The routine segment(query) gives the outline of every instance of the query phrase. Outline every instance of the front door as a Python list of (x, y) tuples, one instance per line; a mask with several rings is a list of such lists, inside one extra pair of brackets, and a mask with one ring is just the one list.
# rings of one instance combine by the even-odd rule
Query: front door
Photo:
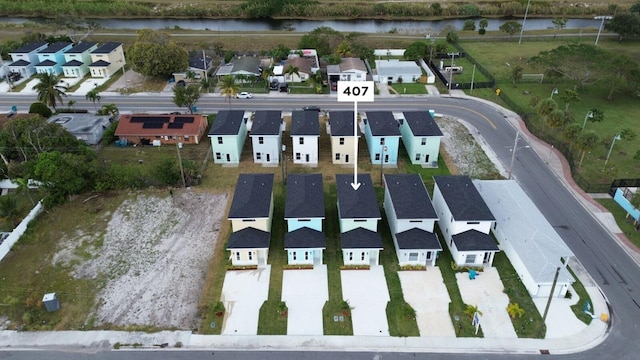
[(483, 263), (488, 263), (490, 260), (491, 256), (491, 252), (485, 252), (484, 254)]
[(266, 155), (266, 162), (269, 163), (270, 161), (270, 155), (268, 152)]
[(226, 161), (229, 162), (230, 162), (230, 154), (227, 154), (226, 157)]
[(345, 163), (349, 163), (349, 154), (345, 154)]
[(310, 157), (309, 154), (306, 154), (305, 157), (306, 162), (308, 163), (310, 161)]

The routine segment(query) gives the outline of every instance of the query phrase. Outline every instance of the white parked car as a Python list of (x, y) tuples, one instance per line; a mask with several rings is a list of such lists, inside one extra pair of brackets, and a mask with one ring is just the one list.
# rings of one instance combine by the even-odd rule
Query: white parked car
[(248, 99), (252, 98), (252, 94), (249, 92), (241, 92), (236, 94), (236, 98), (247, 99)]

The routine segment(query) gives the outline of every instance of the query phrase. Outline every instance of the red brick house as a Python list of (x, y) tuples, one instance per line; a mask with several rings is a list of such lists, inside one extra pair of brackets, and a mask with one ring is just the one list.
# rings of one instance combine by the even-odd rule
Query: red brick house
[(198, 144), (204, 134), (207, 127), (207, 120), (206, 116), (197, 114), (190, 115), (186, 114), (133, 114), (131, 115), (120, 115), (120, 119), (115, 134), (121, 140), (126, 139), (128, 142), (136, 144), (173, 144), (177, 143), (190, 144)]

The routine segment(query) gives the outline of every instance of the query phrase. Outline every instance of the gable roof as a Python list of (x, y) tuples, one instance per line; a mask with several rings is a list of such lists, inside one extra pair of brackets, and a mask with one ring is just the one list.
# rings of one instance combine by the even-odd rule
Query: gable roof
[(324, 194), (323, 189), (322, 174), (289, 174), (287, 177), (286, 194), (284, 216), (285, 219), (303, 218), (325, 218)]
[(107, 67), (111, 64), (107, 61), (103, 60), (99, 60), (89, 65), (91, 67)]
[(372, 182), (370, 174), (358, 174), (358, 182), (362, 185), (355, 191), (351, 185), (354, 179), (353, 174), (336, 174), (337, 192), (337, 196), (339, 211), (339, 215), (341, 219), (362, 219), (366, 218), (373, 219), (380, 219), (381, 215)]
[(249, 227), (247, 227), (230, 234), (226, 250), (235, 249), (260, 249), (269, 247), (270, 239), (270, 233), (265, 231)]
[(305, 73), (310, 75), (311, 73), (311, 63), (312, 63), (309, 59), (301, 57), (293, 57), (295, 58), (290, 58), (286, 60), (285, 60), (283, 68), (285, 73), (289, 66), (298, 67), (299, 73)]
[(285, 242), (284, 249), (296, 249), (307, 248), (326, 249), (326, 237), (324, 233), (307, 227), (302, 227), (291, 232), (285, 233)]
[(386, 188), (389, 193), (397, 219), (436, 219), (438, 218), (422, 179), (419, 174), (384, 174)]
[(56, 66), (57, 64), (56, 62), (48, 59), (46, 60), (41, 62), (35, 65), (37, 67), (47, 67)]
[(23, 59), (21, 59), (19, 60), (14, 62), (7, 66), (14, 67), (20, 67), (27, 66), (31, 64), (30, 62)]
[(383, 246), (380, 234), (376, 232), (367, 229), (361, 228), (357, 228), (340, 234), (341, 242), (341, 248), (343, 249), (383, 249)]
[(409, 250), (411, 249), (434, 250), (442, 250), (442, 247), (435, 233), (431, 233), (422, 229), (414, 228), (395, 234), (396, 239), (399, 249)]
[(220, 110), (217, 115), (210, 129), (208, 134), (209, 136), (220, 135), (237, 135), (241, 126), (244, 121), (244, 111), (240, 110)]
[(70, 49), (66, 51), (67, 54), (71, 54), (82, 53), (88, 50), (97, 44), (98, 43), (92, 42), (80, 42)]
[(377, 73), (380, 76), (410, 75), (414, 76), (417, 80), (422, 74), (422, 71), (415, 61), (401, 61), (397, 59), (389, 59), (387, 60), (377, 60), (375, 61)]
[(403, 113), (406, 121), (414, 136), (443, 136), (442, 132), (429, 112), (425, 111), (407, 111)]
[(200, 51), (200, 54), (194, 55), (195, 56), (189, 58), (189, 67), (202, 70), (206, 70), (210, 67), (212, 62), (212, 58), (205, 56), (204, 59)]
[(23, 46), (15, 50), (10, 52), (11, 53), (19, 54), (24, 53), (29, 53), (42, 47), (43, 46), (47, 45), (47, 42), (33, 42), (35, 43), (30, 43)]
[(260, 59), (255, 57), (242, 57), (244, 58), (233, 59), (233, 68), (232, 73), (245, 72), (255, 74), (259, 74)]
[(319, 136), (320, 129), (319, 122), (318, 112), (314, 111), (303, 111), (299, 110), (297, 111), (293, 111), (292, 115), (291, 124), (291, 130), (290, 132), (292, 136), (297, 135), (314, 135)]
[(122, 114), (120, 118), (115, 134), (117, 136), (139, 136), (144, 137), (167, 136), (195, 136), (199, 139), (203, 134), (207, 124), (207, 120), (205, 116), (200, 114), (174, 114)]
[(76, 67), (84, 65), (84, 63), (78, 60), (74, 60), (76, 59), (73, 60), (68, 62), (62, 65), (62, 67)]
[(38, 52), (41, 54), (45, 54), (49, 53), (51, 54), (56, 53), (73, 44), (70, 42), (58, 42), (51, 44), (46, 48)]
[(452, 239), (456, 246), (459, 251), (500, 251), (492, 235), (483, 233), (475, 230), (467, 230), (467, 231), (454, 235), (452, 235)]
[(465, 175), (457, 175), (455, 176), (432, 176), (445, 201), (452, 214), (455, 221), (496, 221), (493, 215), (469, 177)]
[(399, 123), (395, 119), (391, 111), (372, 111), (366, 113), (367, 117), (367, 124), (368, 124), (372, 134), (372, 136), (400, 136)]
[[(331, 111), (329, 115), (329, 125), (330, 123), (331, 136), (339, 136), (343, 137), (348, 136), (354, 136), (354, 111)], [(360, 131), (358, 127), (356, 130), (359, 137)]]
[[(565, 268), (560, 259), (574, 256), (574, 254), (529, 197), (515, 180), (473, 180), (474, 184), (495, 216), (502, 233), (510, 243), (522, 262), (536, 282), (552, 282), (557, 267)], [(561, 282), (572, 281), (572, 275), (562, 270), (558, 277)]]
[(104, 43), (91, 53), (92, 54), (108, 54), (119, 47), (123, 44), (119, 42), (107, 42), (105, 43)]
[(282, 120), (282, 116), (281, 111), (273, 110), (264, 110), (255, 112), (255, 117), (251, 126), (251, 135), (279, 135), (281, 130)]
[(240, 174), (236, 186), (233, 199), (228, 217), (230, 219), (257, 218), (268, 218), (270, 214), (274, 174)]
[(340, 64), (339, 63), (339, 68), (341, 72), (359, 71), (367, 73), (367, 70), (364, 61), (359, 58), (342, 58)]

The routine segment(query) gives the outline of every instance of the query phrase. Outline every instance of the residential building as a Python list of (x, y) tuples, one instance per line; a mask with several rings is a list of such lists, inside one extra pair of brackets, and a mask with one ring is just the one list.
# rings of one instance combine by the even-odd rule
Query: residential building
[(235, 76), (241, 75), (246, 76), (251, 76), (258, 77), (262, 74), (261, 60), (256, 57), (246, 56), (248, 57), (235, 58), (230, 62), (220, 67), (216, 72), (216, 76), (220, 77), (228, 75)]
[(367, 145), (370, 156), (370, 161), (375, 165), (379, 165), (388, 164), (393, 165), (397, 164), (398, 150), (399, 149), (400, 135), (399, 125), (391, 111), (368, 111), (365, 118), (363, 120)]
[(279, 164), (282, 148), (282, 134), (285, 125), (282, 119), (282, 115), (280, 111), (256, 111), (250, 130), (250, 135), (252, 143), (253, 157), (255, 163), (270, 164)]
[(104, 131), (111, 125), (111, 121), (109, 115), (100, 115), (76, 113), (61, 113), (53, 116), (48, 119), (48, 123), (55, 123), (61, 125), (70, 133), (78, 139), (81, 140), (90, 145), (98, 144), (102, 139)]
[(419, 82), (422, 75), (422, 71), (415, 61), (406, 61), (395, 59), (389, 59), (385, 60), (375, 60), (376, 68), (376, 74), (373, 80), (382, 83), (394, 84), (397, 83), (400, 89), (402, 83), (414, 83)]
[(205, 55), (200, 51), (199, 51), (189, 58), (189, 66), (186, 71), (182, 72), (174, 73), (173, 76), (176, 82), (183, 80), (187, 81), (187, 72), (191, 70), (194, 74), (194, 78), (199, 81), (199, 80), (208, 78), (208, 75), (212, 69), (213, 65), (213, 59)]
[(23, 46), (10, 53), (12, 61), (8, 66), (9, 72), (18, 73), (24, 78), (28, 78), (35, 74), (35, 65), (40, 62), (37, 54), (49, 45), (45, 42), (35, 42)]
[(65, 62), (64, 53), (72, 48), (73, 44), (70, 42), (56, 42), (41, 50), (37, 54), (39, 62), (35, 65), (36, 73), (47, 73), (55, 75), (58, 75), (62, 73), (62, 66)]
[[(286, 83), (291, 83), (302, 82), (308, 80), (313, 74), (311, 68), (311, 62), (307, 59), (303, 57), (294, 57), (288, 59), (284, 61), (283, 68), (283, 73), (284, 79)], [(288, 73), (289, 68), (297, 69), (297, 73)]]
[(412, 164), (421, 165), (424, 167), (437, 168), (440, 145), (443, 134), (431, 115), (428, 111), (406, 111), (399, 115), (400, 132), (402, 137), (402, 141)]
[(320, 132), (319, 115), (317, 111), (293, 111), (291, 121), (291, 131), (293, 162), (297, 164), (303, 164), (316, 166), (318, 162), (318, 153), (319, 151), (318, 144)]
[(358, 140), (360, 136), (360, 131), (355, 122), (353, 111), (331, 111), (329, 115), (329, 119), (327, 123), (327, 132), (331, 137), (331, 142), (332, 160), (333, 164), (349, 164), (353, 163), (357, 152)]
[(106, 78), (113, 76), (118, 71), (124, 71), (124, 67), (126, 64), (123, 48), (123, 44), (118, 42), (106, 42), (91, 53), (91, 60), (92, 62), (89, 66), (91, 77)]
[(65, 77), (77, 78), (81, 78), (89, 73), (89, 66), (92, 62), (91, 57), (91, 52), (95, 51), (98, 47), (98, 44), (94, 42), (80, 42), (64, 53), (64, 58), (65, 62), (62, 66), (63, 73)]
[(247, 123), (252, 113), (239, 110), (220, 110), (217, 115), (208, 133), (211, 143), (214, 163), (231, 164), (239, 164), (247, 135)]
[(130, 143), (148, 145), (177, 144), (198, 144), (203, 135), (208, 123), (206, 116), (197, 114), (186, 115), (176, 114), (132, 114), (122, 115), (121, 113), (119, 122), (114, 135), (118, 136), (120, 140), (125, 140)]

